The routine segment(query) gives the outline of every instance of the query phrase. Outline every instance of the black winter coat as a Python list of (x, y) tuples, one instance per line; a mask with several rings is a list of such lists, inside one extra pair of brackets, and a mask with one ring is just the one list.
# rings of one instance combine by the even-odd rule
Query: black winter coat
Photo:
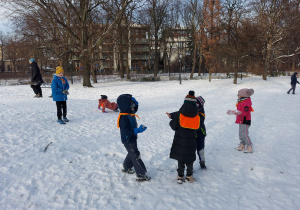
[(297, 83), (300, 84), (297, 80), (296, 74), (297, 76), (297, 72), (295, 72), (291, 77), (291, 85), (296, 85)]
[(31, 64), (31, 68), (32, 74), (31, 81), (32, 83), (36, 83), (35, 85), (43, 83), (43, 81), (42, 77), (40, 73), (40, 70), (36, 62), (32, 62)]
[(178, 112), (171, 113), (171, 117), (170, 126), (175, 132), (173, 143), (171, 149), (170, 158), (186, 163), (191, 163), (195, 161), (196, 159), (196, 130), (184, 128), (180, 126), (179, 121), (179, 115), (182, 114), (187, 117), (194, 117), (198, 114), (198, 110), (197, 107), (191, 104), (188, 104), (184, 103)]

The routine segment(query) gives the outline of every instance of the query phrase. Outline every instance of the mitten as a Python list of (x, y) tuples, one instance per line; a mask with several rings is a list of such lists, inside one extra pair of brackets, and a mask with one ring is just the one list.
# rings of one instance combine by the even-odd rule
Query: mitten
[(69, 94), (68, 90), (64, 90), (61, 92), (67, 95), (69, 95)]
[(109, 113), (106, 111), (102, 112), (105, 113)]
[(144, 132), (147, 128), (146, 126), (142, 125), (140, 125), (139, 128), (135, 128), (134, 131), (134, 135), (136, 135), (136, 134)]
[(97, 108), (100, 110), (101, 110), (101, 107)]

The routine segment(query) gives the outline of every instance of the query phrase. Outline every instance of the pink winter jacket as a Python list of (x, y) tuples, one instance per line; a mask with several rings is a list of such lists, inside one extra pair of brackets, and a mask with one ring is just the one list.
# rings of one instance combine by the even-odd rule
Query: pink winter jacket
[(102, 112), (105, 112), (105, 108), (107, 108), (113, 110), (114, 110), (118, 107), (116, 103), (114, 102), (111, 103), (109, 100), (105, 99), (99, 99), (99, 103), (98, 108), (103, 107), (102, 110)]
[(242, 112), (241, 115), (237, 115), (236, 118), (236, 122), (234, 123), (241, 124), (247, 124), (251, 123), (251, 111), (253, 111), (252, 106), (251, 98), (250, 97), (246, 99), (237, 103), (237, 110)]

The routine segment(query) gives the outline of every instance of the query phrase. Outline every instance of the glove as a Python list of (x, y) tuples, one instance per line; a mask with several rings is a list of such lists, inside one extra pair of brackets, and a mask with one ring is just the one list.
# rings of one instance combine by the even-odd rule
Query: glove
[(69, 95), (69, 94), (68, 90), (64, 90), (61, 92), (67, 95)]
[(106, 111), (102, 112), (105, 113), (109, 113)]
[(101, 110), (101, 107), (97, 108), (100, 110)]
[(140, 125), (139, 128), (134, 128), (134, 135), (138, 135), (136, 134), (140, 133), (144, 132), (147, 128), (146, 126), (142, 125)]

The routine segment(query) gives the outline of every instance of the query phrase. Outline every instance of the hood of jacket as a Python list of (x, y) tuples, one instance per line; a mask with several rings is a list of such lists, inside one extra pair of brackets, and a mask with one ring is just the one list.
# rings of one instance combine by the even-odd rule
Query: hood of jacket
[(197, 106), (187, 103), (184, 103), (181, 107), (179, 111), (182, 114), (187, 117), (193, 117), (197, 116), (198, 112), (198, 110)]
[(131, 107), (132, 95), (130, 94), (124, 94), (120, 95), (117, 99), (117, 103), (121, 114), (122, 113), (133, 113), (133, 112), (130, 107)]

